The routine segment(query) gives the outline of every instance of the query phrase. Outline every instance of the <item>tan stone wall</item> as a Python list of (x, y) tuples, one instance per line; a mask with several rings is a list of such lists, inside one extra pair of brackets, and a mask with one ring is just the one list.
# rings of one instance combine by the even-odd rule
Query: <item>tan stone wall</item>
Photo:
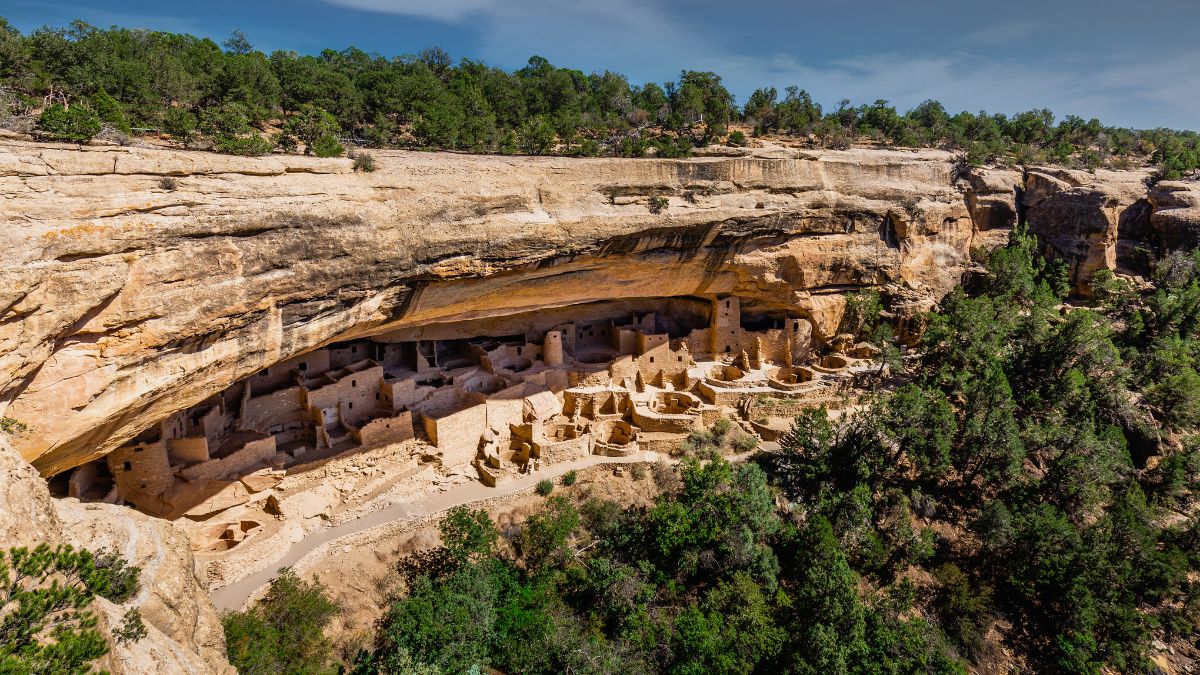
[(169, 459), (175, 461), (187, 463), (195, 463), (207, 461), (209, 457), (209, 447), (208, 438), (201, 436), (195, 436), (179, 439), (173, 439), (166, 442)]
[(340, 369), (366, 359), (373, 359), (375, 355), (369, 343), (363, 343), (359, 344), (353, 344), (343, 347), (328, 350), (329, 360), (327, 370), (333, 370)]
[(168, 457), (165, 441), (159, 441), (120, 447), (107, 456), (108, 465), (121, 496), (129, 498), (140, 492), (149, 495), (160, 495), (171, 486), (175, 479)]
[(633, 424), (646, 432), (687, 433), (701, 426), (701, 421), (698, 413), (694, 415), (678, 414), (660, 414), (642, 405), (636, 405), (633, 410), (632, 415)]
[(583, 433), (576, 438), (559, 441), (547, 441), (535, 443), (536, 456), (542, 461), (548, 463), (553, 463), (572, 460), (587, 456), (591, 452), (592, 438), (591, 434)]
[(367, 418), (378, 402), (383, 402), (380, 392), (383, 379), (383, 367), (378, 365), (373, 365), (358, 372), (350, 373), (336, 381), (305, 393), (308, 406), (329, 409), (340, 409), (343, 422), (350, 425), (356, 425)]
[(182, 477), (190, 481), (240, 476), (252, 470), (256, 465), (268, 463), (276, 455), (276, 439), (273, 435), (249, 441), (240, 449), (221, 459), (211, 460), (184, 469), (179, 473)]
[(245, 402), (239, 422), (239, 428), (266, 433), (272, 426), (300, 420), (308, 419), (309, 415), (305, 407), (301, 387), (293, 386), (267, 395), (252, 397)]
[(322, 349), (282, 361), (263, 370), (249, 378), (248, 382), (256, 393), (289, 386), (294, 382), (294, 371), (300, 371), (301, 376), (308, 377), (330, 370), (329, 351)]
[(457, 466), (469, 463), (475, 458), (478, 449), (481, 436), (487, 426), (487, 410), (485, 405), (474, 405), (453, 413), (432, 420), (432, 425), (427, 417), (425, 424), (432, 443), (442, 452), (444, 466)]
[(363, 447), (374, 447), (404, 441), (414, 437), (413, 416), (410, 411), (404, 411), (392, 417), (375, 419), (369, 422), (359, 429), (354, 431), (353, 435)]

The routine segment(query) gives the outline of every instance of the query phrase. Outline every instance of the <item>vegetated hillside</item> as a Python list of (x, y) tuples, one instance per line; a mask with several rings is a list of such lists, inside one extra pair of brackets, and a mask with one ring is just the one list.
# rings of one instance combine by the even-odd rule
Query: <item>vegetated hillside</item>
[(537, 56), (513, 73), (465, 58), (457, 63), (441, 48), (424, 49), (419, 55), (388, 58), (351, 47), (314, 56), (278, 51), (268, 55), (255, 50), (243, 34), (236, 33), (222, 45), (189, 35), (122, 28), (99, 29), (78, 21), (67, 28), (43, 28), (23, 36), (0, 17), (0, 126), (64, 140), (87, 141), (107, 128), (111, 138), (125, 143), (131, 133), (163, 135), (189, 146), (212, 147), (222, 152), (257, 155), (277, 150), (327, 156), (341, 155), (344, 141), (378, 147), (402, 146), (504, 153), (678, 157), (688, 154), (694, 145), (748, 143), (743, 130), (729, 131), (731, 123), (742, 123), (756, 135), (784, 135), (811, 146), (844, 148), (860, 140), (907, 147), (938, 147), (962, 152), (963, 161), (976, 165), (990, 161), (1127, 168), (1152, 160), (1163, 178), (1176, 179), (1200, 166), (1200, 136), (1193, 132), (1117, 128), (1070, 115), (1057, 122), (1051, 110), (1033, 110), (1010, 117), (986, 112), (949, 114), (939, 103), (930, 100), (902, 115), (884, 100), (854, 107), (847, 100), (828, 112), (798, 87), (758, 89), (740, 109), (715, 72), (684, 71), (675, 83), (632, 85), (618, 72), (591, 73), (556, 66)]
[[(443, 546), (400, 564), (404, 593), (390, 605), (370, 646), (353, 659), (355, 672), (539, 672), (802, 673), (1131, 672), (1195, 663), (1200, 625), (1200, 519), (1200, 460), (1195, 433), (1200, 420), (1200, 253), (1167, 255), (1143, 289), (1101, 272), (1099, 299), (1090, 307), (1064, 305), (1066, 269), (1036, 256), (1034, 239), (1020, 230), (987, 262), (987, 270), (929, 313), (919, 358), (904, 367), (895, 352), (884, 356), (895, 371), (866, 405), (835, 418), (820, 408), (800, 415), (778, 450), (732, 466), (718, 455), (739, 434), (724, 424), (694, 435), (678, 473), (661, 463), (652, 477), (662, 492), (649, 509), (593, 500), (578, 504), (545, 485), (546, 507), (518, 529), (499, 533), (484, 511), (455, 510), (442, 522)], [(322, 602), (320, 589), (285, 576), (262, 605), (225, 621), (232, 662), (240, 667), (268, 661), (281, 669), (327, 664), (329, 648), (292, 650), (336, 611)], [(857, 298), (844, 327), (886, 345), (891, 334), (868, 290)], [(273, 633), (270, 627), (303, 609), (313, 619)]]

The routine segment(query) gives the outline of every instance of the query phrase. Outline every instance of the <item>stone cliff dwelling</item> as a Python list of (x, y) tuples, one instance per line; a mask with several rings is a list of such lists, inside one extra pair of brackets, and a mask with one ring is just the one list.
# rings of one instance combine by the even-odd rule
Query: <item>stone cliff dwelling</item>
[[(508, 317), (498, 323), (466, 322), (414, 329), (334, 344), (276, 363), (195, 406), (171, 415), (104, 457), (71, 471), (60, 490), (80, 499), (127, 503), (162, 517), (207, 519), (276, 485), (284, 476), (337, 455), (405, 443), (412, 463), (433, 463), (444, 469), (466, 469), (487, 485), (552, 464), (591, 455), (624, 456), (639, 451), (673, 452), (688, 434), (752, 407), (758, 397), (812, 404), (846, 384), (853, 361), (845, 356), (828, 356), (808, 366), (812, 327), (806, 318), (753, 309), (744, 312), (737, 296), (594, 304)], [(215, 527), (206, 548), (219, 551), (235, 546), (252, 529), (237, 523)]]

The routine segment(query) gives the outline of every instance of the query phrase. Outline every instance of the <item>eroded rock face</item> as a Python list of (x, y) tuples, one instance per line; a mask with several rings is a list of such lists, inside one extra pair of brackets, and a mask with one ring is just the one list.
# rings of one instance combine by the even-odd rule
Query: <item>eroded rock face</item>
[[(1, 547), (69, 544), (95, 551), (114, 549), (142, 569), (139, 594), (120, 607), (102, 598), (96, 598), (90, 608), (99, 619), (97, 628), (106, 638), (112, 650), (95, 665), (113, 673), (189, 673), (231, 675), (235, 672), (225, 658), (224, 636), (217, 614), (195, 572), (191, 550), (183, 534), (168, 522), (146, 516), (124, 507), (102, 504), (81, 504), (74, 500), (52, 500), (45, 481), (11, 448), (8, 437), (0, 433), (0, 543)], [(129, 607), (139, 608), (147, 629), (147, 636), (134, 644), (119, 644), (111, 637)]]
[[(36, 425), (18, 449), (44, 473), (54, 473), (101, 455), (156, 421), (280, 360), (336, 339), (447, 321), (483, 320), (531, 310), (613, 299), (737, 293), (746, 302), (791, 309), (811, 318), (818, 339), (835, 333), (844, 291), (865, 285), (909, 286), (934, 301), (956, 282), (976, 231), (946, 153), (846, 151), (811, 156), (715, 158), (684, 161), (535, 159), (396, 152), (377, 153), (377, 172), (352, 174), (349, 160), (317, 160), (299, 157), (243, 159), (205, 154), (122, 148), (66, 149), (55, 145), (5, 145), (0, 156), (0, 191), (6, 198), (0, 306), (8, 319), (0, 329), (0, 395), (11, 401), (6, 414)], [(652, 214), (647, 205), (652, 195), (670, 199), (666, 213)], [(160, 185), (164, 175), (178, 177), (175, 191)]]
[[(336, 340), (471, 320), (482, 328), (513, 314), (604, 300), (736, 294), (745, 306), (806, 316), (819, 343), (836, 335), (846, 293), (865, 286), (885, 286), (910, 313), (927, 309), (959, 281), (972, 249), (1000, 245), (1018, 216), (1019, 171), (987, 170), (957, 175), (951, 154), (937, 151), (760, 151), (759, 155), (672, 160), (530, 158), (380, 151), (375, 173), (352, 173), (350, 160), (280, 156), (254, 159), (155, 149), (91, 148), (11, 142), (0, 145), (0, 192), (5, 198), (0, 241), (7, 253), (0, 265), (0, 407), (35, 427), (16, 447), (45, 475), (97, 458), (174, 411), (181, 410), (272, 364)], [(1087, 270), (1109, 264), (1108, 247), (1123, 204), (1132, 203), (1135, 174), (1102, 176), (1104, 185), (1121, 184), (1115, 198), (1076, 175), (1040, 174), (1025, 190), (1030, 219), (1053, 245), (1082, 258)], [(670, 207), (657, 215), (648, 208), (651, 196), (667, 197)]]
[(1165, 248), (1175, 249), (1193, 246), (1200, 236), (1200, 181), (1164, 181), (1155, 185), (1149, 194), (1148, 200), (1153, 206), (1153, 213), (1150, 219), (1151, 225)]
[(1089, 280), (1100, 269), (1117, 269), (1119, 239), (1126, 237), (1143, 237), (1148, 231), (1150, 210), (1146, 201), (1146, 180), (1150, 171), (1133, 171), (1123, 172), (1099, 170), (1094, 173), (1075, 170), (1039, 167), (1029, 170), (1026, 174), (1022, 200), (1030, 231), (1071, 263), (1071, 278), (1074, 292), (1090, 296)]

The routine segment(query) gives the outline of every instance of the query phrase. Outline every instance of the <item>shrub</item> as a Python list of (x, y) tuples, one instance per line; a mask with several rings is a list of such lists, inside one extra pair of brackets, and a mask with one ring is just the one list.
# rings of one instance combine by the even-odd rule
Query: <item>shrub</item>
[(123, 645), (135, 643), (147, 636), (148, 632), (138, 608), (131, 608), (126, 611), (118, 628), (112, 633), (118, 643)]
[(937, 601), (944, 631), (971, 657), (978, 655), (983, 645), (983, 639), (991, 624), (992, 591), (990, 586), (973, 581), (954, 564), (947, 563), (934, 570), (933, 575), (940, 585)]
[(754, 436), (747, 434), (742, 434), (732, 440), (731, 445), (734, 450), (739, 453), (749, 452), (757, 446), (758, 440)]
[(350, 156), (353, 160), (353, 170), (357, 172), (373, 172), (376, 168), (374, 157), (368, 153), (358, 152), (353, 152)]
[[(89, 664), (110, 650), (97, 628), (97, 618), (89, 608), (96, 594), (119, 603), (136, 593), (139, 570), (114, 553), (96, 554), (66, 545), (52, 549), (44, 543), (33, 549), (18, 547), (0, 551), (0, 596), (6, 598), (0, 606), (0, 673), (89, 673)], [(131, 609), (114, 635), (121, 643), (138, 640), (146, 634), (136, 610)]]
[(116, 100), (102, 89), (91, 97), (91, 104), (101, 122), (105, 123), (126, 134), (131, 133), (131, 127), (121, 106)]
[(11, 434), (20, 434), (26, 432), (28, 429), (28, 425), (17, 419), (5, 416), (0, 418), (0, 432)]
[(195, 115), (189, 111), (178, 108), (169, 108), (163, 118), (163, 129), (186, 145), (194, 139), (198, 126), (198, 121)]
[(722, 417), (714, 422), (711, 428), (711, 432), (716, 439), (722, 438), (729, 432), (732, 427), (732, 424), (730, 420)]
[(58, 103), (46, 108), (41, 114), (38, 120), (38, 127), (49, 136), (57, 140), (80, 142), (85, 142), (91, 139), (101, 131), (101, 122), (95, 111), (80, 105), (67, 108)]
[(314, 156), (326, 158), (331, 157), (338, 157), (344, 152), (344, 148), (335, 136), (322, 136), (314, 141), (308, 148)]
[(666, 197), (660, 196), (651, 196), (649, 199), (648, 206), (651, 213), (658, 214), (667, 209), (669, 205), (669, 201)]
[(542, 496), (548, 496), (553, 491), (554, 485), (549, 479), (542, 479), (536, 486), (536, 492)]
[(268, 140), (256, 135), (247, 136), (219, 136), (214, 139), (214, 146), (217, 151), (222, 153), (245, 156), (258, 156), (270, 154), (274, 145)]
[(169, 191), (174, 191), (178, 189), (178, 181), (176, 178), (168, 176), (163, 176), (159, 182), (159, 187), (164, 190)]
[(682, 481), (672, 464), (664, 461), (659, 461), (652, 465), (653, 478), (655, 483), (662, 492), (671, 493), (678, 491), (682, 486)]
[(571, 470), (564, 474), (561, 480), (562, 485), (566, 486), (570, 486), (574, 484), (577, 480), (577, 473), (575, 470)]
[(728, 134), (727, 141), (728, 145), (736, 147), (745, 147), (748, 142), (744, 133), (738, 129)]
[(646, 476), (647, 470), (645, 464), (634, 464), (631, 468), (631, 475), (634, 480), (643, 480)]
[(338, 607), (327, 598), (321, 585), (300, 580), (292, 570), (285, 570), (271, 585), (266, 595), (258, 605), (244, 612), (232, 612), (222, 617), (229, 661), (242, 675), (276, 673), (314, 673), (323, 671), (332, 654), (331, 643), (324, 637), (323, 630), (338, 612)]

